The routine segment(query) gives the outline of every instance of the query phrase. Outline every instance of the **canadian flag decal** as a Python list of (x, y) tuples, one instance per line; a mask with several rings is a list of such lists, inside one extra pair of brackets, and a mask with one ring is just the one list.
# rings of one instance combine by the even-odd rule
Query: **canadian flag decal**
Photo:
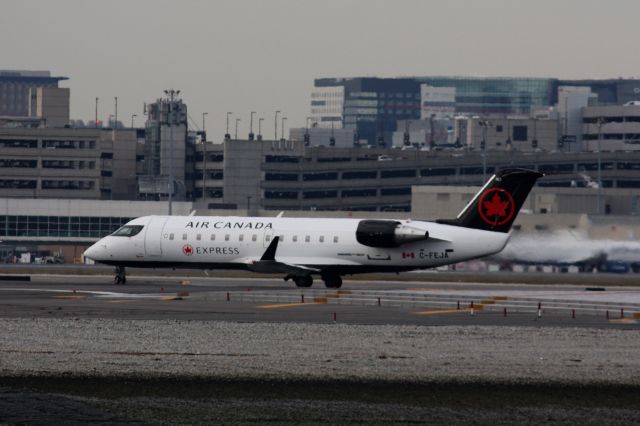
[(403, 251), (402, 256), (403, 259), (408, 258), (415, 258), (415, 253), (411, 252), (404, 252)]

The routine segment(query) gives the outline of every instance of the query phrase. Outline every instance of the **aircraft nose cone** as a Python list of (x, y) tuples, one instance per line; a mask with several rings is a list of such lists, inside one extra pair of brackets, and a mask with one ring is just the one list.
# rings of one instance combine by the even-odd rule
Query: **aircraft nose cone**
[(99, 242), (94, 244), (85, 250), (84, 255), (87, 258), (97, 261), (101, 260), (104, 256), (106, 249), (105, 245)]

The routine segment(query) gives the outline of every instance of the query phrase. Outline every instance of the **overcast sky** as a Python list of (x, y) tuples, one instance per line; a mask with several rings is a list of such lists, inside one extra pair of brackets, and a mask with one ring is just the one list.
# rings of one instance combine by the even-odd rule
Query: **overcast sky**
[(634, 0), (467, 0), (308, 0), (161, 0), (3, 0), (0, 9), (0, 39), (2, 43), (0, 69), (50, 70), (54, 75), (70, 77), (62, 86), (71, 88), (71, 116), (76, 119), (93, 120), (95, 97), (100, 97), (99, 116), (104, 121), (113, 113), (115, 95), (119, 101), (119, 117), (127, 124), (135, 113), (141, 126), (143, 103), (153, 101), (167, 88), (180, 89), (191, 116), (199, 125), (206, 110), (208, 135), (223, 135), (227, 110), (241, 119), (239, 135), (248, 133), (250, 110), (265, 118), (263, 134), (272, 137), (274, 110), (280, 110), (288, 117), (287, 126), (304, 126), (314, 77), (446, 75), (560, 77), (565, 78), (607, 78), (640, 76), (639, 35), (640, 1)]

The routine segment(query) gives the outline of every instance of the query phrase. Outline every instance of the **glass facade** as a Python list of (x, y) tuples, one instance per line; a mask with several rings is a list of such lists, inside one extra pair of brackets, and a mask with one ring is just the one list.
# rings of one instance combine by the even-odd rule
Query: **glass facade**
[(533, 107), (553, 105), (555, 98), (556, 80), (548, 78), (485, 78), (463, 77), (420, 77), (416, 79), (422, 83), (437, 87), (452, 87), (456, 88), (455, 101), (455, 112), (485, 114), (528, 114)]
[(68, 237), (91, 238), (100, 238), (109, 235), (126, 223), (133, 219), (129, 217), (95, 217), (43, 216), (18, 216), (9, 215), (5, 216), (0, 216), (0, 235), (4, 237)]

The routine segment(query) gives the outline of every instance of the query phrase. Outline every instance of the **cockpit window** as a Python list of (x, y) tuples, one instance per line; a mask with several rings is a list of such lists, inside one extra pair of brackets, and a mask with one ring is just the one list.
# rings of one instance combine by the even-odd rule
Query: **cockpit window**
[(143, 225), (125, 225), (120, 228), (110, 235), (115, 236), (122, 236), (131, 237), (136, 235), (143, 229)]

